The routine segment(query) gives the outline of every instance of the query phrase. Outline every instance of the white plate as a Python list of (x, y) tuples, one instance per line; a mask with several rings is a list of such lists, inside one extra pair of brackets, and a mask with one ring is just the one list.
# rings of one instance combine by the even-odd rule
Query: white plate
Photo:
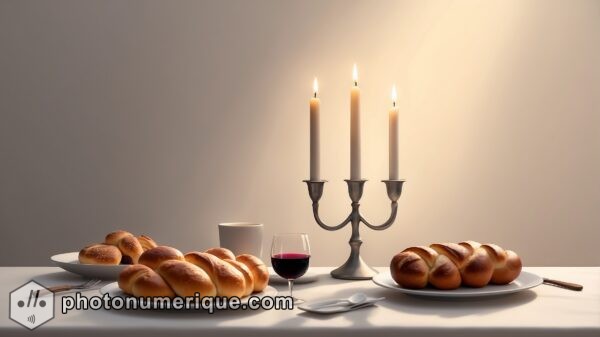
[[(131, 297), (131, 295), (125, 294), (119, 287), (117, 281), (112, 283), (108, 284), (101, 288), (100, 291), (101, 295), (107, 294), (111, 297), (120, 297), (124, 298)], [(241, 298), (240, 304), (247, 304), (250, 296), (255, 296), (261, 298), (267, 296), (273, 297), (277, 295), (277, 291), (274, 287), (268, 286), (260, 293), (255, 293), (249, 296)], [(151, 308), (157, 310), (161, 309), (158, 306)], [(189, 310), (194, 310), (197, 308), (189, 308)], [(140, 301), (144, 301), (144, 298), (141, 298)]]
[(51, 257), (51, 260), (60, 267), (65, 270), (85, 277), (86, 278), (94, 279), (117, 280), (121, 271), (130, 265), (105, 265), (85, 264), (81, 264), (78, 259), (78, 252), (71, 252), (69, 253), (58, 254)]
[(512, 282), (506, 285), (490, 285), (480, 288), (474, 288), (462, 287), (452, 290), (440, 290), (432, 288), (416, 289), (409, 289), (401, 287), (393, 280), (389, 271), (378, 274), (372, 279), (374, 283), (382, 287), (392, 289), (406, 294), (431, 297), (460, 298), (476, 297), (495, 296), (508, 294), (517, 292), (532, 288), (542, 284), (543, 280), (540, 276), (528, 272), (522, 271), (518, 278)]

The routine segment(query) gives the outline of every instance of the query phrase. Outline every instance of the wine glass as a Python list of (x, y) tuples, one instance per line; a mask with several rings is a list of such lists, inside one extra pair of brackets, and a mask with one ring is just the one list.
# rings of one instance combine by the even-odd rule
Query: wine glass
[(288, 281), (289, 292), (295, 303), (302, 303), (303, 301), (293, 297), (293, 281), (305, 274), (309, 266), (310, 250), (308, 235), (303, 233), (283, 233), (281, 234), (275, 234), (273, 238), (271, 253), (271, 261), (274, 271), (280, 276)]

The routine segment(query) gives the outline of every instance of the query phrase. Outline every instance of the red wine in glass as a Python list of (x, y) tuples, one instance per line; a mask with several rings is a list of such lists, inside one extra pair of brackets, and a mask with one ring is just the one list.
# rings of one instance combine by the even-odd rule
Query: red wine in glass
[(271, 257), (271, 262), (274, 269), (277, 274), (283, 278), (288, 280), (292, 279), (296, 279), (300, 277), (305, 274), (309, 267), (309, 263), (310, 255), (303, 253), (279, 253), (281, 254), (276, 254)]
[(288, 281), (289, 292), (295, 303), (299, 303), (303, 301), (293, 297), (293, 281), (305, 274), (309, 267), (310, 253), (310, 248), (307, 234), (301, 233), (285, 233), (274, 235), (272, 244), (271, 255), (271, 261), (274, 271), (280, 276)]

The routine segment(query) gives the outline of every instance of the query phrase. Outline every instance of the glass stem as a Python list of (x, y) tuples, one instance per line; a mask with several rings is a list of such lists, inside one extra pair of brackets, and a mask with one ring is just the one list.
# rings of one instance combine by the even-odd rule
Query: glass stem
[(290, 296), (291, 297), (293, 298), (293, 291), (292, 293), (293, 287), (293, 283), (294, 281), (292, 279), (288, 279), (288, 285)]

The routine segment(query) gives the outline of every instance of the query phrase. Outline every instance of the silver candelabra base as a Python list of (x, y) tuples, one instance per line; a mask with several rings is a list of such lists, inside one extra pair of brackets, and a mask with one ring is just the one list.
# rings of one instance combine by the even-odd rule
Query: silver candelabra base
[(404, 180), (383, 180), (386, 186), (388, 196), (391, 201), (391, 213), (387, 221), (380, 225), (372, 225), (362, 216), (359, 209), (364, 187), (366, 180), (345, 180), (348, 185), (348, 190), (351, 201), (352, 210), (346, 219), (339, 224), (334, 226), (329, 226), (322, 222), (319, 215), (319, 201), (323, 193), (325, 181), (321, 180), (315, 181), (305, 180), (312, 203), (313, 215), (318, 225), (327, 230), (332, 231), (338, 230), (350, 223), (352, 227), (352, 233), (349, 241), (350, 249), (350, 255), (344, 264), (331, 272), (332, 277), (340, 279), (357, 280), (371, 279), (378, 272), (367, 265), (360, 256), (360, 248), (362, 244), (359, 233), (359, 225), (361, 222), (366, 226), (374, 230), (384, 230), (391, 226), (395, 220), (398, 206), (397, 201), (401, 194)]

